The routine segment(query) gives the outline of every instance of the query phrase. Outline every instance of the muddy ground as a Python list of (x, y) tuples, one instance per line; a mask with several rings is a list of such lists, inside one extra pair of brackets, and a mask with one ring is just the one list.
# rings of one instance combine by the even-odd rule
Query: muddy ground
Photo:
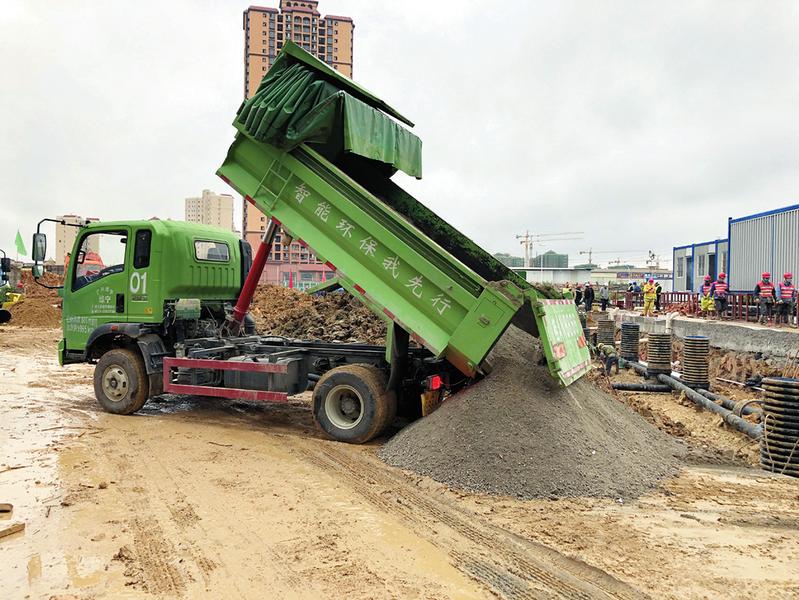
[[(15, 504), (11, 516), (0, 514), (0, 531), (12, 523), (25, 523), (25, 531), (0, 538), (2, 598), (493, 598), (793, 598), (799, 596), (799, 481), (750, 468), (745, 457), (725, 453), (734, 442), (747, 443), (738, 433), (721, 441), (706, 431), (684, 436), (692, 443), (720, 448), (713, 460), (689, 465), (653, 492), (635, 501), (584, 499), (523, 501), (451, 490), (430, 480), (386, 466), (375, 456), (381, 442), (354, 447), (322, 439), (313, 427), (305, 397), (283, 406), (192, 398), (165, 398), (149, 403), (138, 416), (120, 417), (101, 412), (92, 395), (90, 366), (59, 368), (53, 355), (58, 331), (3, 328), (0, 335), (0, 501)], [(668, 394), (649, 399), (650, 411), (663, 421), (672, 408), (690, 410)], [(690, 430), (695, 413), (668, 417)]]

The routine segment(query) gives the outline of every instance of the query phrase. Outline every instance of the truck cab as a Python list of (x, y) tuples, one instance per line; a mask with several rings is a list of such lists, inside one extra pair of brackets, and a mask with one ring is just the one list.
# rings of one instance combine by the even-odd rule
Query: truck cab
[[(111, 363), (95, 379), (95, 388), (102, 405), (122, 410), (123, 406), (102, 401), (133, 386), (144, 399), (160, 390), (161, 358), (174, 352), (174, 346), (184, 338), (206, 333), (223, 323), (230, 306), (238, 295), (251, 263), (251, 247), (232, 232), (204, 225), (176, 221), (142, 220), (137, 221), (93, 222), (79, 228), (65, 268), (64, 284), (60, 292), (63, 301), (62, 322), (63, 337), (59, 345), (59, 363), (66, 364), (83, 362), (98, 363), (113, 350), (132, 372), (141, 374), (140, 380)], [(34, 238), (34, 276), (42, 275), (40, 266), (46, 252), (46, 237), (38, 231)], [(191, 319), (180, 319), (183, 307), (189, 307)]]

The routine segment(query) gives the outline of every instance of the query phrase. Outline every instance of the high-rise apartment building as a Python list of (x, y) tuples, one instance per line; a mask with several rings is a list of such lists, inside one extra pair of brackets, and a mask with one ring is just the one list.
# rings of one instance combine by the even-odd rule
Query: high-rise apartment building
[(353, 65), (353, 41), (354, 23), (350, 17), (328, 15), (322, 18), (317, 10), (318, 0), (280, 0), (279, 10), (271, 7), (251, 6), (244, 11), (245, 51), (245, 97), (249, 97), (255, 93), (263, 77), (273, 62), (285, 41), (291, 40), (348, 77), (352, 77)]
[[(100, 220), (95, 217), (84, 218), (80, 216), (70, 214), (57, 217), (58, 221), (62, 221), (67, 224), (56, 223), (55, 235), (55, 260), (57, 265), (63, 265), (66, 257), (71, 251), (80, 228), (79, 226)], [(85, 250), (96, 253), (99, 252), (98, 239), (94, 237), (87, 240), (88, 246)]]
[(185, 221), (216, 226), (230, 231), (234, 231), (233, 205), (234, 201), (233, 196), (226, 194), (217, 194), (207, 189), (202, 191), (201, 197), (185, 198)]
[[(279, 8), (252, 6), (245, 10), (243, 24), (245, 35), (245, 99), (253, 95), (285, 42), (291, 40), (344, 75), (352, 78), (353, 66), (353, 46), (354, 24), (350, 17), (330, 15), (322, 17), (318, 12), (318, 0), (280, 0)], [(321, 281), (333, 274), (307, 248), (294, 241), (285, 248), (281, 241), (282, 236), (278, 234), (268, 258), (262, 281), (268, 283), (304, 288)], [(266, 226), (266, 217), (256, 208), (243, 200), (243, 236), (256, 252)]]

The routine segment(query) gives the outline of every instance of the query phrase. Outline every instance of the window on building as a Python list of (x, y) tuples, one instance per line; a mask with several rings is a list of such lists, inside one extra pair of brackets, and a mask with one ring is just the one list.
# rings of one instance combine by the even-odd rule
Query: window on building
[(677, 259), (677, 267), (676, 265), (677, 273), (677, 277), (682, 277), (684, 276), (685, 268), (685, 257), (681, 257)]
[(700, 275), (705, 273), (705, 262), (706, 256), (703, 254), (698, 257), (698, 272)]

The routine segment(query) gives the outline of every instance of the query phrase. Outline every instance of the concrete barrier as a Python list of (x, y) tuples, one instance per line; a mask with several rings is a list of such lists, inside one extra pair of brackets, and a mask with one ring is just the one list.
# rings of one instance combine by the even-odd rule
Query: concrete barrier
[(743, 352), (761, 352), (766, 356), (793, 358), (799, 356), (799, 330), (792, 328), (770, 328), (738, 322), (711, 321), (679, 316), (674, 317), (662, 316), (648, 319), (632, 311), (615, 310), (610, 314), (620, 327), (621, 322), (634, 322), (640, 325), (641, 333), (660, 333), (669, 331), (669, 322), (671, 334), (681, 338), (688, 336), (707, 336), (712, 347)]

